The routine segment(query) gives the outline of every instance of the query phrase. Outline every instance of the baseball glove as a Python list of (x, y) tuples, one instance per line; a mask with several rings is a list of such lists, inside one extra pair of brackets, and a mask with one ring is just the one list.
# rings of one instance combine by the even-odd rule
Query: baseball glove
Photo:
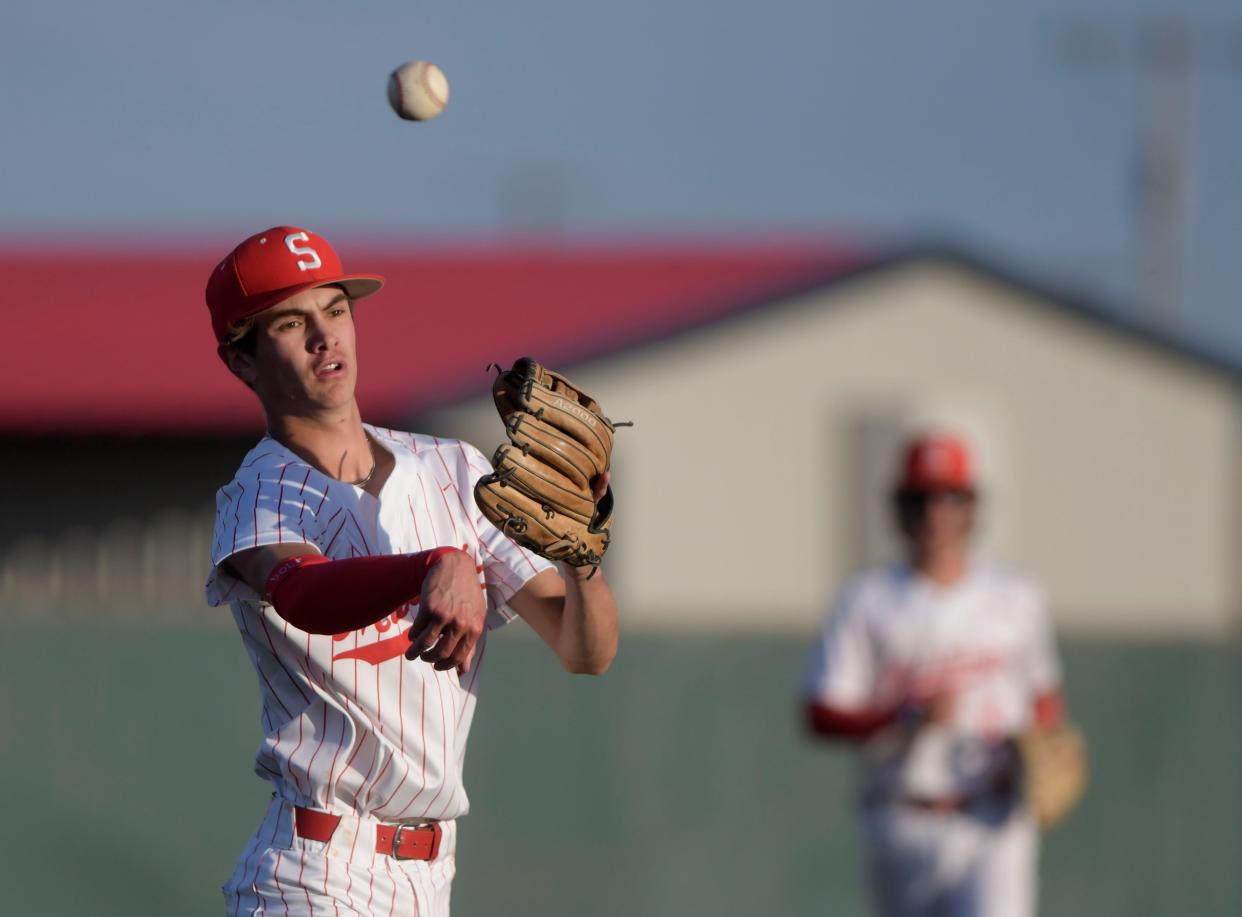
[(591, 483), (609, 468), (616, 425), (604, 416), (597, 402), (563, 376), (549, 370), (529, 357), (519, 359), (509, 371), (498, 371), (492, 393), (509, 441), (500, 445), (493, 455), (494, 472), (481, 478), (474, 489), (475, 500), (483, 514), (515, 542), (547, 558), (577, 566), (598, 566), (609, 544), (614, 511), (611, 487), (596, 506)]
[(1082, 733), (1074, 726), (1067, 724), (1051, 729), (1032, 727), (1018, 737), (1018, 750), (1022, 765), (1022, 783), (1025, 800), (1041, 829), (1049, 829), (1061, 821), (1079, 801), (1086, 787), (1088, 773), (1086, 747)]

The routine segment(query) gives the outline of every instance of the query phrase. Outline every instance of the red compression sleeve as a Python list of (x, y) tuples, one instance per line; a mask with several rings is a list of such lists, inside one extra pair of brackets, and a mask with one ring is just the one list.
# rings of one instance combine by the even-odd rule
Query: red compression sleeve
[(415, 554), (359, 557), (333, 560), (315, 554), (301, 555), (283, 560), (270, 572), (266, 585), (266, 597), (283, 619), (302, 630), (316, 634), (335, 634), (355, 630), (378, 621), (402, 605), (417, 599), (428, 571), (444, 556), (460, 549), (443, 547)]
[(860, 711), (845, 711), (827, 706), (817, 702), (808, 702), (805, 709), (807, 726), (815, 733), (832, 738), (863, 740), (896, 723), (899, 717), (899, 709), (881, 711), (870, 710)]

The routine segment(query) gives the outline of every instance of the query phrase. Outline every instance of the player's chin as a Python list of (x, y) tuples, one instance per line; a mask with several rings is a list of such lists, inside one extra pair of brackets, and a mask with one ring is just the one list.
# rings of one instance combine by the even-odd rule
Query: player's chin
[(356, 382), (352, 371), (347, 370), (336, 373), (312, 376), (306, 388), (318, 400), (347, 402), (353, 398)]

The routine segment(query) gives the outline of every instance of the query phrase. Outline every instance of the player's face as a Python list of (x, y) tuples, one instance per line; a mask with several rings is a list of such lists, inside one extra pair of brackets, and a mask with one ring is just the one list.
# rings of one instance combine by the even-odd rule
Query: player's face
[(303, 291), (257, 317), (253, 386), (269, 413), (303, 414), (347, 406), (353, 401), (356, 378), (355, 335), (351, 304), (340, 287), (328, 286)]
[(897, 504), (901, 529), (914, 548), (919, 552), (938, 551), (948, 549), (964, 549), (974, 528), (976, 500), (973, 492), (957, 490), (937, 490), (927, 492), (899, 494)]

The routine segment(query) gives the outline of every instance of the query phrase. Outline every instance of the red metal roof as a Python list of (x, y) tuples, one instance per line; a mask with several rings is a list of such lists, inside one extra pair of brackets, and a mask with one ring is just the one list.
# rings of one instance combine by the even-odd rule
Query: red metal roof
[[(815, 241), (699, 243), (646, 246), (463, 245), (456, 248), (337, 243), (347, 269), (386, 275), (386, 288), (359, 306), (359, 399), (365, 418), (394, 422), (471, 391), (488, 389), (484, 368), (491, 360), (507, 363), (524, 353), (561, 366), (673, 334), (862, 263), (861, 258), (841, 245)], [(263, 420), (253, 395), (226, 371), (216, 356), (203, 294), (206, 275), (230, 245), (74, 245), (72, 251), (8, 243), (0, 256), (0, 277), (17, 334), (8, 336), (7, 373), (0, 393), (0, 432), (24, 434), (222, 434), (261, 431)]]

